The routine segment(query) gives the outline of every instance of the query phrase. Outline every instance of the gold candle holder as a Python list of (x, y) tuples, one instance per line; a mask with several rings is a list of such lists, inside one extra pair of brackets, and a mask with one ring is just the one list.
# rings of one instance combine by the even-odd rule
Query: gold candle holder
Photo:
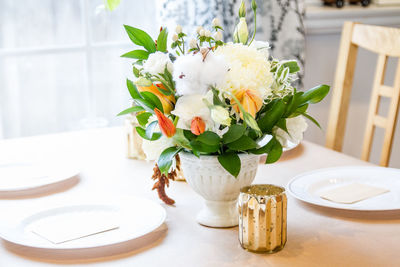
[(242, 247), (248, 251), (262, 253), (273, 253), (282, 249), (286, 243), (287, 237), (287, 199), (284, 188), (278, 186), (266, 184), (262, 185), (252, 185), (241, 188), (238, 204), (239, 208), (239, 241)]
[(136, 130), (136, 127), (140, 125), (139, 124), (135, 116), (131, 114), (129, 114), (126, 119), (125, 122), (125, 126), (127, 134), (127, 157), (133, 159), (138, 159), (142, 160), (146, 159), (146, 156), (142, 148), (142, 144), (143, 140), (142, 139), (139, 135)]

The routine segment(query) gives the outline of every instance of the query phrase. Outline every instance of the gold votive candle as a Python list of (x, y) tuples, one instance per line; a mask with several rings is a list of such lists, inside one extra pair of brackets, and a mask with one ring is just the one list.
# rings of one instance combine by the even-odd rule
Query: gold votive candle
[(143, 160), (147, 158), (146, 157), (142, 148), (142, 144), (143, 140), (142, 139), (139, 135), (136, 130), (136, 127), (140, 125), (139, 124), (135, 116), (131, 114), (128, 114), (125, 121), (125, 125), (127, 136), (127, 157), (133, 159), (139, 159)]
[(239, 241), (242, 247), (247, 250), (252, 252), (267, 253), (273, 253), (282, 249), (286, 243), (287, 237), (287, 198), (284, 187), (267, 184), (245, 186), (241, 189), (238, 203), (239, 213)]

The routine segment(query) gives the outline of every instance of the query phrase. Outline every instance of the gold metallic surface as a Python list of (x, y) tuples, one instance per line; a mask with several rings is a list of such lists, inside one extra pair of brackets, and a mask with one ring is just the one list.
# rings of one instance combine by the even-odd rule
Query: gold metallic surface
[(254, 252), (263, 253), (273, 253), (282, 249), (286, 243), (287, 237), (287, 199), (284, 188), (272, 185), (251, 185), (241, 189), (238, 203), (239, 209), (239, 242), (244, 249)]

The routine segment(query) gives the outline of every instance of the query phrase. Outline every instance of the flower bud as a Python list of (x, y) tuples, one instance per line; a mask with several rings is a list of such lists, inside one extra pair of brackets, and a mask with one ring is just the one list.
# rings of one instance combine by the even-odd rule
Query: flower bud
[(207, 30), (205, 30), (204, 34), (206, 37), (210, 37), (211, 35), (211, 31)]
[(203, 121), (201, 117), (194, 117), (191, 122), (191, 132), (196, 135), (198, 135), (202, 134), (205, 130), (206, 126), (204, 121)]
[(159, 126), (161, 131), (165, 136), (170, 137), (174, 136), (176, 132), (176, 129), (172, 121), (168, 118), (157, 108), (154, 109), (155, 114), (157, 117)]
[(175, 30), (177, 34), (183, 33), (182, 32), (182, 26), (181, 25), (177, 25)]
[(253, 10), (254, 12), (257, 8), (257, 5), (256, 0), (252, 0), (251, 7)]
[(196, 30), (197, 34), (199, 34), (200, 36), (200, 31), (204, 28), (202, 26), (198, 26)]
[(200, 37), (201, 36), (205, 36), (205, 30), (203, 29), (202, 28), (199, 32)]
[(221, 27), (220, 20), (218, 18), (214, 18), (212, 21), (212, 26), (215, 27)]
[(235, 31), (235, 35), (237, 35), (238, 42), (243, 43), (241, 44), (246, 44), (248, 40), (248, 36), (249, 34), (247, 25), (246, 21), (244, 17), (242, 17), (239, 22), (237, 26), (237, 31)]
[(172, 38), (173, 42), (176, 42), (178, 39), (178, 35), (177, 34), (173, 34)]
[(214, 39), (217, 41), (221, 41), (222, 39), (222, 33), (219, 31), (214, 34)]
[(213, 121), (222, 125), (224, 125), (229, 126), (231, 123), (231, 119), (229, 116), (229, 111), (220, 106), (212, 106), (211, 109), (211, 117)]
[[(260, 95), (257, 91), (249, 89), (242, 89), (235, 94), (235, 96), (238, 100), (242, 106), (244, 110), (248, 113), (254, 118), (255, 118), (256, 114), (261, 108), (263, 104), (263, 101)], [(237, 112), (240, 112), (240, 116), (243, 120), (243, 115), (237, 104), (234, 104), (233, 107)], [(234, 100), (230, 102), (234, 103)]]
[(240, 18), (244, 18), (246, 15), (246, 9), (244, 1), (242, 0), (239, 10), (239, 16)]
[(189, 43), (189, 47), (192, 49), (198, 48), (197, 47), (197, 40), (195, 39), (191, 39)]

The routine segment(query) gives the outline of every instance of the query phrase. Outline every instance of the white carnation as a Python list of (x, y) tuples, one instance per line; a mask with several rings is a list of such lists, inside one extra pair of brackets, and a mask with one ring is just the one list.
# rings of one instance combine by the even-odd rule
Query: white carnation
[(270, 46), (268, 42), (259, 41), (255, 41), (255, 39), (250, 46), (256, 48), (259, 52), (263, 53), (263, 54), (267, 59), (269, 56), (269, 52)]
[(290, 118), (286, 119), (286, 126), (289, 133), (289, 134), (283, 130), (275, 126), (273, 129), (273, 131), (276, 137), (283, 147), (287, 147), (288, 145), (288, 141), (295, 144), (299, 144), (303, 138), (303, 134), (306, 130), (308, 126), (303, 116), (296, 116), (298, 117)]
[(206, 93), (210, 85), (215, 85), (222, 82), (228, 71), (229, 67), (224, 57), (216, 55), (213, 51), (209, 51), (203, 62), (203, 55), (200, 53), (184, 55), (179, 57), (174, 63), (174, 72), (173, 77), (176, 83), (176, 90), (179, 95), (196, 95), (194, 94), (202, 95)]
[(143, 65), (143, 67), (144, 71), (149, 73), (152, 75), (157, 75), (160, 73), (164, 73), (165, 67), (167, 67), (168, 71), (173, 74), (173, 65), (168, 55), (168, 54), (157, 51), (157, 52), (150, 54), (148, 58)]

